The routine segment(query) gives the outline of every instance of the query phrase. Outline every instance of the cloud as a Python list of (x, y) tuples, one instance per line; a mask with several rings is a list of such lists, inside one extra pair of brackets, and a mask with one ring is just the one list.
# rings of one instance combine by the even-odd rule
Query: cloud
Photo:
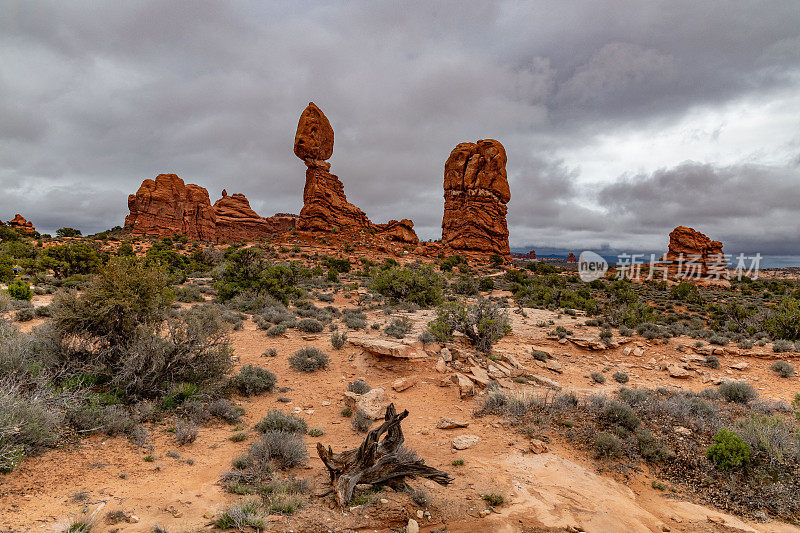
[[(258, 213), (297, 212), (301, 208), (304, 167), (290, 149), (300, 112), (312, 99), (327, 113), (337, 134), (331, 170), (342, 178), (348, 198), (377, 222), (412, 217), (422, 238), (440, 237), (443, 163), (456, 143), (494, 137), (507, 146), (512, 194), (508, 217), (513, 246), (570, 247), (574, 244), (659, 246), (672, 226), (690, 220), (741, 247), (771, 242), (775, 252), (797, 251), (788, 236), (798, 228), (791, 207), (796, 171), (783, 163), (798, 160), (797, 111), (778, 105), (781, 94), (800, 89), (800, 15), (794, 2), (750, 3), (657, 2), (646, 5), (613, 1), (560, 2), (464, 1), (424, 2), (354, 1), (341, 3), (279, 2), (144, 1), (113, 4), (35, 1), (9, 2), (0, 25), (0, 219), (19, 211), (46, 232), (68, 224), (90, 233), (123, 223), (129, 194), (145, 179), (167, 171), (208, 188), (213, 201), (222, 189), (245, 193)], [(759, 101), (757, 136), (730, 143), (731, 118), (756, 113), (748, 101)], [(685, 124), (700, 112), (707, 120), (691, 129)], [(701, 153), (685, 151), (698, 143), (707, 148)]]

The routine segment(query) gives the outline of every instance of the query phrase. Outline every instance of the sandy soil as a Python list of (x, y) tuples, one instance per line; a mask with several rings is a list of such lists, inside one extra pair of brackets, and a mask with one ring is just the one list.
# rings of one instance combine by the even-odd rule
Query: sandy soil
[[(323, 427), (326, 435), (316, 438), (305, 436), (311, 455), (306, 467), (293, 470), (294, 475), (311, 479), (314, 488), (324, 488), (328, 475), (314, 451), (317, 441), (332, 445), (335, 451), (356, 446), (362, 439), (341, 415), (347, 383), (361, 376), (373, 387), (384, 387), (398, 408), (411, 411), (403, 426), (407, 443), (432, 466), (450, 472), (456, 480), (447, 489), (426, 481), (414, 483), (425, 488), (431, 499), (425, 510), (413, 505), (404, 494), (382, 493), (388, 501), (342, 510), (332, 508), (328, 499), (311, 498), (299, 513), (290, 517), (269, 517), (273, 531), (388, 531), (405, 526), (409, 517), (419, 520), (422, 530), (523, 532), (536, 531), (752, 531), (779, 532), (800, 530), (780, 522), (756, 523), (697, 505), (676, 494), (669, 496), (650, 487), (653, 478), (645, 471), (626, 481), (601, 474), (587, 453), (573, 448), (553, 434), (549, 453), (531, 454), (529, 438), (491, 416), (472, 418), (479, 399), (460, 400), (456, 386), (441, 386), (442, 374), (435, 372), (436, 357), (408, 360), (377, 358), (350, 344), (337, 352), (330, 347), (329, 332), (311, 336), (292, 330), (284, 337), (271, 338), (247, 320), (244, 329), (231, 334), (238, 365), (254, 363), (276, 372), (279, 386), (291, 388), (289, 392), (236, 399), (246, 411), (245, 423), (250, 428), (271, 408), (302, 412), (310, 427)], [(49, 531), (68, 518), (93, 514), (100, 518), (96, 531), (151, 531), (155, 523), (173, 532), (210, 530), (213, 517), (241, 497), (226, 493), (218, 482), (233, 458), (245, 452), (254, 438), (238, 443), (229, 441), (233, 427), (221, 424), (203, 427), (196, 442), (179, 448), (164, 424), (150, 426), (152, 451), (138, 448), (125, 438), (94, 436), (24, 461), (12, 474), (0, 474), (0, 532)], [(617, 390), (618, 384), (593, 385), (588, 373), (610, 368), (627, 369), (631, 379), (627, 386), (670, 386), (702, 390), (715, 378), (746, 377), (754, 382), (762, 397), (790, 400), (797, 389), (797, 378), (779, 379), (769, 369), (770, 359), (728, 353), (720, 355), (721, 369), (693, 368), (688, 379), (673, 379), (655, 363), (678, 362), (691, 351), (677, 352), (679, 342), (691, 347), (693, 339), (674, 339), (667, 345), (651, 345), (640, 338), (614, 349), (597, 351), (547, 338), (546, 329), (535, 324), (550, 320), (574, 329), (578, 335), (597, 337), (597, 328), (574, 328), (584, 320), (526, 308), (524, 315), (512, 313), (514, 333), (501, 341), (496, 349), (514, 354), (532, 372), (557, 380), (564, 387), (581, 393)], [(290, 370), (286, 357), (305, 345), (321, 348), (333, 359), (328, 370), (309, 374)], [(549, 351), (562, 363), (563, 373), (553, 373), (529, 355), (533, 346)], [(107, 512), (119, 509), (136, 514), (137, 522), (109, 526), (101, 521)], [(488, 507), (480, 496), (487, 492), (502, 492), (508, 502), (484, 518), (480, 513)], [(480, 441), (472, 448), (456, 452), (451, 445), (453, 437), (463, 434), (479, 435)], [(436, 422), (443, 417), (467, 420), (468, 429), (437, 430)], [(390, 388), (395, 378), (416, 375), (418, 384), (398, 394)], [(430, 318), (430, 311), (411, 314), (418, 332)], [(625, 347), (642, 347), (643, 356), (623, 355)], [(367, 322), (388, 322), (390, 317), (372, 313)], [(743, 361), (750, 363), (746, 371), (732, 370), (729, 365)], [(261, 357), (267, 348), (277, 348), (278, 358)], [(335, 304), (340, 307), (351, 305), (340, 293)], [(508, 381), (508, 386), (542, 390)], [(279, 403), (278, 396), (289, 396), (291, 403)], [(464, 459), (464, 466), (452, 466), (455, 458)], [(145, 455), (154, 455), (154, 462), (143, 461)], [(372, 329), (367, 335), (384, 336)], [(417, 511), (430, 513), (418, 519)], [(176, 451), (180, 458), (166, 455)]]

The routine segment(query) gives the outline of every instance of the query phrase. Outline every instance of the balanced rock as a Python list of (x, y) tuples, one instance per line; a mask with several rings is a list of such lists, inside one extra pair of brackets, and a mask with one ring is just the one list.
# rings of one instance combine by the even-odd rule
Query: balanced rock
[(331, 232), (343, 230), (368, 229), (382, 235), (388, 240), (411, 244), (419, 244), (419, 240), (413, 229), (413, 222), (406, 219), (399, 221), (393, 220), (385, 224), (373, 224), (362, 210), (347, 201), (343, 185), (337, 176), (330, 172), (330, 164), (326, 160), (333, 155), (334, 133), (331, 125), (325, 114), (311, 101), (301, 115), (296, 132), (294, 146), (294, 154), (305, 162), (307, 168), (303, 199), (304, 203), (297, 226), (300, 230), (316, 232)]
[(495, 253), (506, 257), (510, 256), (506, 217), (510, 191), (505, 168), (507, 159), (504, 147), (498, 140), (486, 139), (473, 143), (467, 142), (458, 144), (451, 153), (444, 166), (444, 214), (442, 224), (442, 245), (451, 250), (486, 254)]
[(16, 214), (14, 218), (7, 223), (13, 228), (21, 231), (27, 234), (32, 234), (36, 232), (35, 228), (31, 222), (27, 220), (19, 214)]

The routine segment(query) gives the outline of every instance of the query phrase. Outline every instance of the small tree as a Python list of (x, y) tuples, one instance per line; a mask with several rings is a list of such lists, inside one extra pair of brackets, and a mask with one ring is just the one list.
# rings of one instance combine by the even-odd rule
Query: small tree
[(713, 462), (721, 470), (726, 470), (743, 466), (750, 462), (751, 456), (751, 451), (750, 447), (739, 435), (732, 431), (722, 428), (717, 433), (714, 437), (714, 444), (709, 447), (706, 453), (707, 458)]
[(78, 237), (82, 235), (81, 231), (77, 229), (68, 227), (61, 227), (56, 232), (57, 237)]
[(428, 324), (428, 329), (439, 341), (446, 342), (452, 338), (453, 333), (457, 331), (465, 335), (471, 344), (478, 350), (482, 352), (489, 352), (493, 344), (512, 331), (506, 310), (485, 299), (481, 299), (475, 304), (467, 304), (461, 300), (446, 303), (437, 309), (437, 318)]
[(29, 284), (20, 280), (18, 280), (8, 284), (8, 294), (13, 298), (19, 300), (30, 301), (33, 296), (33, 292)]

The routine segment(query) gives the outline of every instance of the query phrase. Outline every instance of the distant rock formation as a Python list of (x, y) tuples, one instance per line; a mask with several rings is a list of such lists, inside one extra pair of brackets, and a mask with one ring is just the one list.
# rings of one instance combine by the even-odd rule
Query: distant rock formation
[(534, 260), (536, 259), (536, 255), (535, 250), (531, 250), (526, 253), (522, 254), (523, 253), (512, 254), (513, 259), (530, 260)]
[(666, 259), (670, 274), (674, 275), (690, 277), (699, 275), (705, 277), (726, 277), (726, 262), (723, 255), (723, 244), (719, 241), (713, 241), (702, 233), (686, 226), (677, 226), (669, 235), (670, 239)]
[(293, 227), (297, 218), (292, 216), (261, 217), (252, 210), (245, 196), (237, 193), (229, 197), (223, 189), (223, 197), (212, 206), (206, 188), (193, 184), (187, 184), (175, 174), (159, 174), (155, 180), (145, 179), (136, 194), (129, 195), (128, 202), (130, 213), (124, 221), (134, 234), (159, 237), (186, 236), (191, 240), (219, 242), (265, 238)]
[(410, 220), (392, 221), (386, 224), (373, 224), (362, 210), (347, 201), (342, 183), (337, 176), (330, 173), (330, 164), (326, 160), (333, 155), (334, 133), (327, 116), (311, 101), (301, 115), (296, 132), (294, 150), (295, 155), (304, 161), (307, 168), (303, 199), (304, 205), (300, 213), (297, 228), (304, 231), (323, 232), (358, 229), (371, 229), (391, 240), (418, 245), (419, 240), (413, 229), (413, 224)]
[(577, 259), (574, 253), (570, 252), (567, 257), (566, 262), (571, 263), (577, 263)]
[(505, 168), (507, 160), (505, 149), (499, 141), (487, 139), (473, 143), (467, 142), (458, 144), (452, 151), (445, 164), (444, 173), (444, 214), (442, 224), (442, 243), (444, 247), (457, 251), (499, 254), (503, 256), (510, 256), (506, 216), (508, 203), (511, 195)]
[(27, 220), (18, 213), (14, 218), (8, 222), (9, 226), (30, 235), (36, 232), (35, 228), (31, 222)]

